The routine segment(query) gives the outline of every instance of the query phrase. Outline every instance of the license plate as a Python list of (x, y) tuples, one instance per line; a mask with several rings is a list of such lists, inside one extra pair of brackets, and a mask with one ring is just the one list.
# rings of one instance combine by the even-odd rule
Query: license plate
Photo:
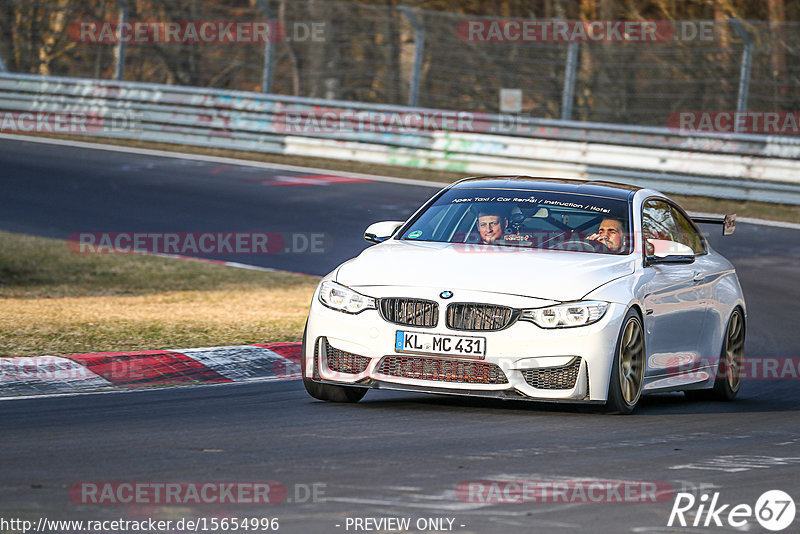
[(395, 351), (400, 352), (424, 354), (431, 354), (452, 355), (476, 358), (483, 358), (486, 354), (486, 338), (480, 337), (456, 336), (404, 331), (396, 331)]

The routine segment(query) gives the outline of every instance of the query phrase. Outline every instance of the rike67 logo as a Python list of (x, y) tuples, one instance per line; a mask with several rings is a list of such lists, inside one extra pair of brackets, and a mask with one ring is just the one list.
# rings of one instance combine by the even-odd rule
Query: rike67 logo
[(720, 493), (716, 492), (712, 495), (704, 493), (697, 497), (693, 494), (681, 492), (677, 494), (668, 521), (668, 526), (692, 527), (722, 527), (727, 526), (739, 529), (745, 528), (754, 519), (764, 528), (771, 531), (781, 531), (788, 528), (794, 520), (796, 512), (796, 506), (792, 497), (782, 490), (771, 490), (762, 494), (756, 501), (754, 506), (747, 504), (741, 504), (733, 505), (720, 502)]

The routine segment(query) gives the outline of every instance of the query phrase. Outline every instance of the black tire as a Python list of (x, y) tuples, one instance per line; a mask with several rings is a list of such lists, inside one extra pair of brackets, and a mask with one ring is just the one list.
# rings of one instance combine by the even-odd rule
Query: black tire
[(723, 344), (718, 371), (713, 389), (713, 396), (716, 400), (731, 401), (735, 399), (741, 387), (742, 381), (741, 376), (744, 359), (745, 332), (746, 328), (744, 317), (740, 309), (736, 308), (729, 319)]
[(323, 384), (315, 382), (306, 376), (306, 348), (307, 344), (306, 340), (307, 322), (304, 331), (302, 343), (302, 367), (303, 383), (306, 390), (312, 397), (319, 400), (331, 402), (354, 403), (360, 401), (365, 395), (368, 388)]
[(630, 309), (626, 315), (622, 323), (615, 351), (605, 411), (609, 413), (625, 415), (632, 413), (640, 400), (644, 378), (645, 352), (643, 323), (635, 309)]
[(734, 400), (741, 388), (741, 372), (744, 361), (744, 348), (746, 327), (743, 314), (740, 309), (736, 308), (729, 319), (726, 327), (717, 371), (713, 388), (694, 390), (685, 390), (684, 394), (690, 400), (715, 400), (728, 402)]

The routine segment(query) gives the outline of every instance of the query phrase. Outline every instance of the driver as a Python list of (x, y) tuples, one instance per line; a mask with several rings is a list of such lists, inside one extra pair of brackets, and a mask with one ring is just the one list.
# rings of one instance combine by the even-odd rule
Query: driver
[(626, 239), (622, 221), (615, 218), (608, 217), (602, 220), (597, 231), (591, 235), (587, 237), (587, 241), (595, 241), (600, 243), (606, 247), (611, 253), (620, 253), (624, 251)]
[(505, 232), (508, 226), (508, 218), (504, 209), (498, 205), (481, 205), (478, 211), (478, 215), (476, 225), (482, 244), (498, 244), (502, 243)]

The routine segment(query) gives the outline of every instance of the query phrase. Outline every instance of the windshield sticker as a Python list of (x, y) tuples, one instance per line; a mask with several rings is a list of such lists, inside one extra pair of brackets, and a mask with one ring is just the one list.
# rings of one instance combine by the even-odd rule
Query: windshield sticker
[(497, 196), (490, 196), (484, 197), (477, 196), (473, 197), (466, 197), (451, 199), (450, 204), (471, 203), (480, 203), (484, 202), (493, 203), (503, 203), (510, 202), (519, 204), (524, 203), (538, 204), (544, 206), (550, 206), (584, 210), (605, 214), (611, 213), (611, 209), (595, 205), (554, 199), (550, 199), (538, 198), (533, 196), (525, 198)]
[(599, 213), (609, 213), (612, 211), (610, 209), (597, 206), (589, 204), (585, 204), (572, 202), (567, 202), (559, 200), (542, 200), (541, 204), (550, 206), (554, 206), (571, 208), (584, 210), (591, 211)]
[(419, 230), (417, 230), (408, 234), (408, 238), (411, 239), (415, 239), (420, 237), (421, 235), (422, 237), (423, 232)]

